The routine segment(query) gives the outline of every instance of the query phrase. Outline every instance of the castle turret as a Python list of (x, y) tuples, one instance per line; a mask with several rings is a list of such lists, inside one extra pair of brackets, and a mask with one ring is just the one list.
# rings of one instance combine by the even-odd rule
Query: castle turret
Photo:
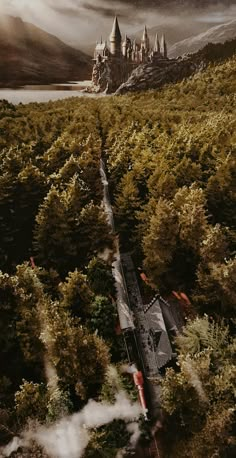
[(164, 58), (167, 58), (167, 45), (165, 40), (165, 36), (163, 33), (161, 41), (160, 50), (161, 53)]
[(113, 56), (115, 56), (119, 57), (121, 53), (121, 34), (117, 17), (115, 17), (112, 30), (110, 37), (110, 51)]
[(146, 25), (145, 25), (143, 33), (143, 36), (141, 42), (141, 48), (145, 50), (147, 52), (149, 51), (150, 47), (149, 39), (147, 31), (147, 29)]
[(125, 39), (123, 43), (122, 44), (122, 53), (125, 58), (127, 57), (127, 43), (128, 45), (127, 40), (127, 35), (125, 35)]
[(108, 59), (110, 53), (108, 47), (107, 48), (107, 44), (106, 40), (104, 43), (102, 38), (101, 36), (101, 41), (96, 43), (96, 47), (94, 53), (94, 60), (98, 62), (100, 62)]
[(158, 36), (158, 34), (156, 34), (154, 46), (154, 52), (156, 53), (160, 53), (160, 44)]

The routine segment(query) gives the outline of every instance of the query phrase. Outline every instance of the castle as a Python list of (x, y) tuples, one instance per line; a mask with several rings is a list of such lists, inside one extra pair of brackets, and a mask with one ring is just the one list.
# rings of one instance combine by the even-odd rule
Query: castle
[(126, 35), (123, 42), (117, 17), (115, 17), (111, 33), (109, 39), (109, 44), (101, 39), (99, 43), (97, 42), (94, 53), (94, 64), (92, 80), (94, 85), (110, 92), (116, 90), (122, 83), (126, 81), (132, 72), (138, 65), (148, 63), (156, 64), (159, 62), (167, 59), (167, 45), (164, 35), (163, 35), (160, 43), (157, 35), (156, 35), (153, 48), (151, 45), (146, 26), (144, 28), (143, 35), (139, 44), (135, 39), (131, 39)]

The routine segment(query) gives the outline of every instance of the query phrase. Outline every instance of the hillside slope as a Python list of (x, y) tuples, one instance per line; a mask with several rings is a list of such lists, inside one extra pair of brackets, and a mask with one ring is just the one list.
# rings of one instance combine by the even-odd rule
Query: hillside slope
[(117, 94), (123, 94), (127, 92), (135, 92), (152, 89), (159, 89), (167, 84), (176, 83), (190, 77), (197, 72), (207, 67), (211, 63), (215, 63), (223, 61), (232, 56), (236, 53), (236, 39), (222, 44), (209, 44), (195, 54), (190, 54), (182, 58), (166, 60), (161, 61), (155, 65), (150, 63), (137, 67), (132, 73), (129, 79), (117, 89)]
[[(160, 418), (165, 421), (160, 431), (163, 455), (170, 458), (209, 457), (217, 452), (220, 457), (236, 456), (235, 443), (235, 341), (228, 341), (228, 331), (233, 338), (236, 297), (236, 194), (235, 190), (236, 174), (236, 122), (235, 109), (236, 87), (236, 56), (224, 63), (212, 66), (177, 84), (158, 90), (118, 97), (90, 98), (71, 98), (63, 101), (15, 106), (4, 101), (0, 102), (0, 241), (0, 276), (1, 344), (0, 353), (1, 371), (0, 447), (12, 440), (12, 431), (21, 438), (22, 426), (34, 420), (51, 428), (60, 421), (62, 413), (76, 412), (90, 399), (110, 399), (114, 379), (107, 379), (107, 344), (115, 366), (124, 368), (123, 359), (122, 335), (118, 335), (111, 267), (112, 256), (107, 263), (99, 257), (109, 236), (101, 207), (102, 191), (99, 169), (102, 154), (106, 165), (117, 233), (124, 252), (132, 253), (137, 275), (143, 270), (150, 280), (149, 285), (140, 278), (140, 285), (147, 304), (158, 290), (168, 299), (172, 291), (185, 293), (193, 305), (181, 302), (189, 331), (185, 347), (188, 356), (179, 351), (178, 372), (170, 367), (163, 376), (165, 387), (165, 407), (168, 395), (174, 414)], [(119, 421), (94, 432), (83, 458), (96, 457), (101, 449), (104, 456), (117, 457), (117, 449), (124, 449), (129, 439), (126, 433), (127, 425)], [(62, 383), (55, 399), (49, 391), (44, 369), (45, 354), (53, 363)], [(28, 441), (26, 446), (11, 454), (12, 458), (45, 458), (45, 454)], [(188, 378), (188, 364), (192, 365), (210, 402), (203, 401)], [(196, 312), (205, 317), (192, 326), (190, 319)], [(130, 387), (132, 379), (126, 378), (123, 387)], [(228, 329), (222, 331), (223, 319), (227, 319)], [(45, 322), (47, 331), (41, 333)], [(70, 417), (66, 416), (66, 426)]]
[(180, 41), (176, 43), (170, 48), (169, 53), (169, 57), (176, 57), (188, 53), (192, 53), (197, 51), (205, 46), (209, 43), (223, 43), (236, 37), (236, 20), (229, 21), (230, 22), (212, 27), (208, 30), (195, 36), (190, 37)]
[[(152, 45), (154, 43), (156, 34), (161, 38), (162, 34), (166, 34), (165, 35), (169, 49), (171, 50), (173, 46), (177, 43), (184, 41), (189, 38), (192, 38), (193, 34), (195, 36), (201, 33), (202, 34), (207, 32), (213, 25), (208, 22), (197, 22), (193, 20), (189, 19), (185, 22), (185, 26), (183, 28), (183, 22), (179, 22), (175, 23), (172, 21), (168, 22), (166, 18), (164, 22), (154, 27), (148, 28), (148, 34)], [(143, 33), (143, 29), (141, 29), (135, 33), (135, 37), (139, 42)]]
[(63, 82), (69, 80), (78, 80), (90, 78), (92, 65), (91, 58), (82, 52), (74, 49), (64, 43), (54, 36), (29, 23), (24, 22), (18, 18), (7, 16), (3, 24), (0, 29), (0, 85), (6, 86), (36, 83)]

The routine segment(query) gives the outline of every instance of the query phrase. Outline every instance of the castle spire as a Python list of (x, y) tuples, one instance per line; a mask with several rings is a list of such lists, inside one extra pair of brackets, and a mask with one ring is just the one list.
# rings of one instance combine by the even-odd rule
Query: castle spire
[(127, 57), (127, 34), (125, 34), (125, 38), (122, 44), (122, 53), (125, 58)]
[(117, 17), (117, 15), (114, 20), (112, 31), (110, 36), (111, 54), (115, 55), (119, 55), (121, 51), (121, 34)]
[(162, 36), (160, 48), (160, 51), (163, 57), (167, 58), (167, 46), (165, 38), (165, 37), (164, 33)]
[(160, 44), (158, 36), (158, 34), (156, 34), (155, 39), (154, 48), (154, 52), (158, 52), (159, 54), (160, 50)]
[(144, 27), (143, 36), (141, 42), (141, 48), (146, 52), (148, 52), (150, 48), (150, 46), (148, 34), (146, 24)]
[(148, 37), (147, 28), (145, 24), (144, 28), (142, 40), (144, 41), (148, 39)]
[(110, 39), (115, 39), (113, 38), (120, 40), (121, 40), (121, 34), (118, 21), (117, 16), (115, 16), (115, 17), (112, 30), (110, 37)]

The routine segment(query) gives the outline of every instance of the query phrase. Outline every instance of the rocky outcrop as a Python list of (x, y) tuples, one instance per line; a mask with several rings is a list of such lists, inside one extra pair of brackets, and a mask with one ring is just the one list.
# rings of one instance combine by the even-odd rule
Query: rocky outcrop
[(132, 73), (133, 69), (137, 67), (137, 64), (135, 65), (131, 63), (123, 62), (119, 60), (114, 59), (112, 60), (103, 61), (95, 63), (93, 68), (92, 81), (92, 86), (87, 91), (92, 92), (98, 93), (103, 92), (110, 94), (115, 92), (120, 86), (123, 82), (127, 81), (129, 77)]
[(210, 43), (201, 50), (194, 54), (190, 54), (174, 59), (161, 60), (154, 63), (140, 66), (135, 69), (127, 81), (120, 86), (116, 92), (116, 94), (123, 94), (129, 92), (136, 92), (154, 89), (159, 89), (165, 85), (179, 82), (186, 78), (188, 78), (197, 72), (204, 70), (208, 65), (213, 63), (222, 62), (236, 54), (236, 39), (222, 43), (214, 44)]
[(115, 94), (123, 94), (129, 92), (134, 92), (143, 91), (151, 89), (158, 89), (169, 83), (175, 83), (180, 81), (190, 76), (194, 73), (200, 68), (198, 63), (196, 63), (190, 58), (183, 58), (176, 60), (164, 60), (154, 64), (149, 64), (141, 65), (136, 69), (133, 72), (129, 79), (118, 88)]
[(107, 63), (109, 62), (100, 62), (95, 64), (93, 68), (92, 79), (92, 85), (90, 89), (91, 92), (99, 93), (100, 92), (108, 92), (112, 91), (113, 84), (112, 79), (112, 71), (111, 66)]

